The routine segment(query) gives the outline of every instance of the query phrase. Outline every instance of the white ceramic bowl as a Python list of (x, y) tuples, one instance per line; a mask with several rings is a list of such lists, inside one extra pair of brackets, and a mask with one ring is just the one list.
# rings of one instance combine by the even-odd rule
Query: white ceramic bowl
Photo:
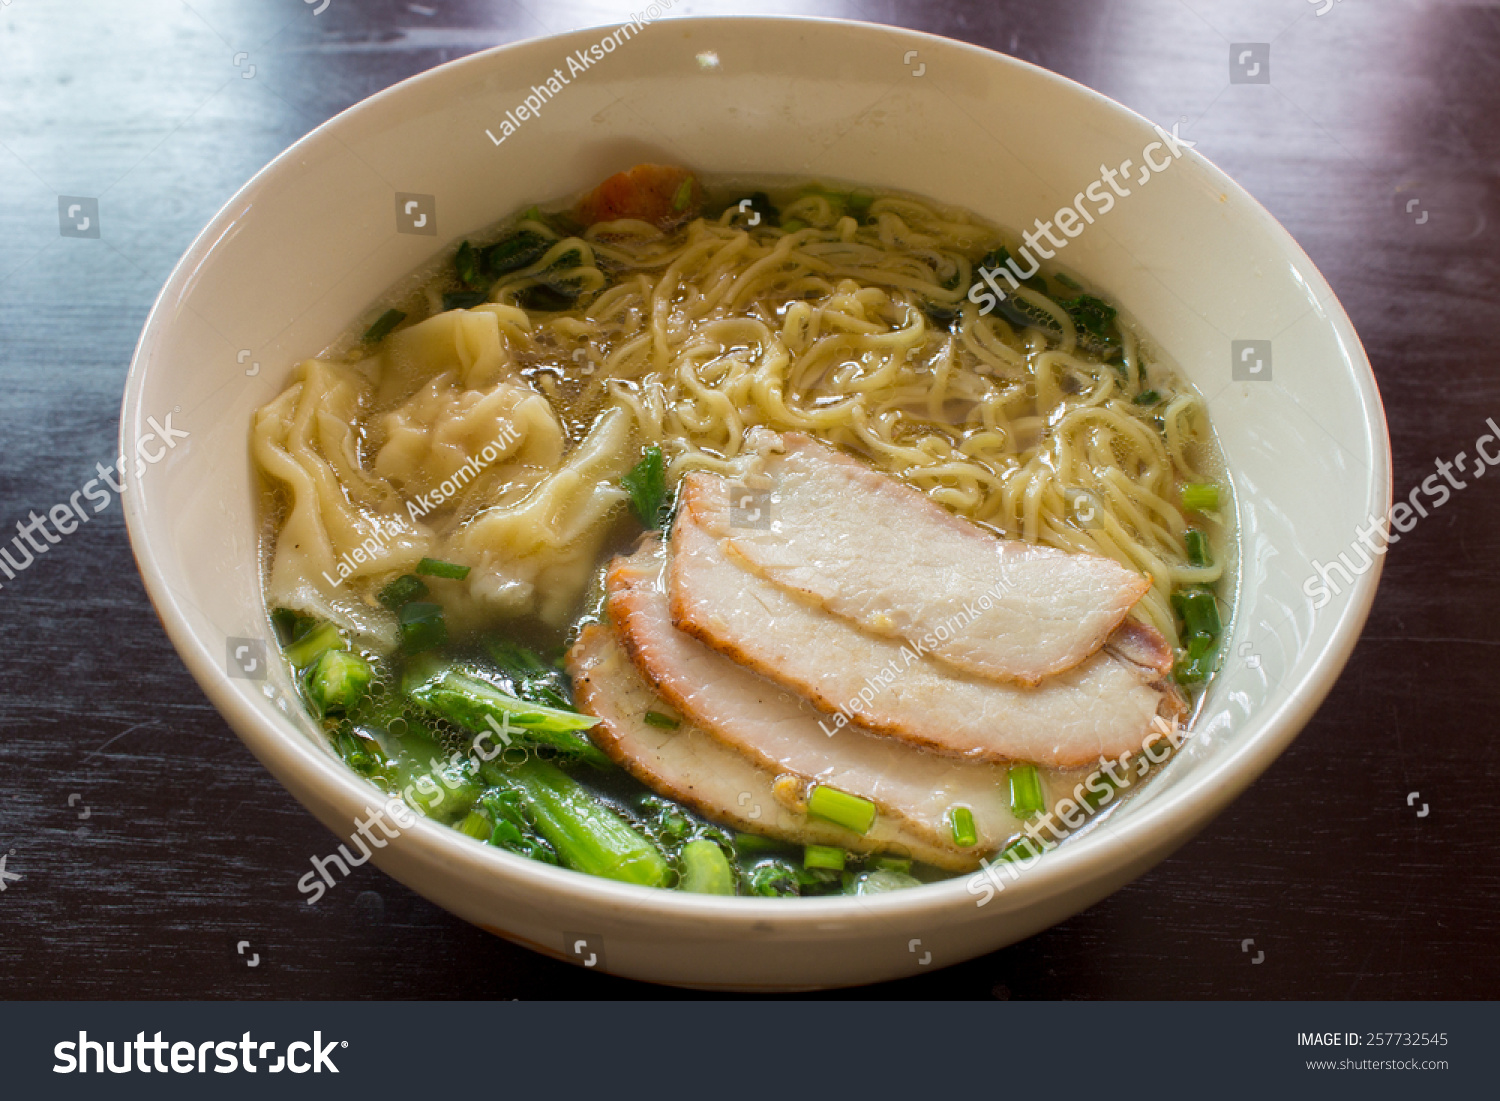
[[(229, 639), (268, 636), (256, 564), (257, 523), (247, 442), (249, 415), (282, 388), (291, 365), (323, 348), (390, 286), (449, 242), (532, 202), (572, 194), (639, 160), (677, 161), (707, 172), (825, 177), (926, 194), (1019, 229), (1067, 204), (1108, 165), (1135, 158), (1156, 138), (1148, 121), (1085, 88), (1030, 65), (952, 41), (858, 23), (762, 18), (662, 20), (604, 54), (498, 146), (507, 109), (610, 32), (597, 29), (495, 49), (424, 73), (353, 107), (307, 136), (259, 173), (227, 204), (179, 262), (148, 319), (127, 380), (120, 437), (124, 454), (163, 454), (126, 493), (127, 526), (148, 591), (186, 665), (253, 753), (341, 840), (374, 799), (372, 790), (326, 750), (307, 717), (273, 698), (291, 687), (279, 666), (264, 681), (227, 676)], [(1097, 829), (1045, 857), (983, 906), (962, 878), (878, 897), (797, 900), (723, 899), (632, 887), (528, 862), (423, 820), (374, 857), (382, 870), (465, 919), (539, 951), (569, 959), (579, 938), (603, 949), (594, 965), (624, 976), (695, 986), (771, 990), (873, 982), (954, 963), (1024, 938), (1094, 903), (1155, 864), (1219, 812), (1287, 746), (1326, 695), (1355, 643), (1375, 591), (1379, 564), (1318, 610), (1302, 588), (1314, 567), (1350, 547), (1356, 527), (1389, 507), (1387, 429), (1371, 371), (1350, 323), (1312, 263), (1267, 212), (1208, 162), (1189, 150), (1070, 242), (1060, 260), (1113, 295), (1162, 344), (1206, 397), (1235, 485), (1242, 554), (1225, 667), (1213, 683), (1188, 750)], [(1271, 380), (1231, 382), (1231, 341), (1275, 339)], [(395, 191), (435, 196), (436, 236), (397, 233)], [(179, 437), (165, 454), (152, 434), (170, 411)], [(287, 892), (307, 864), (289, 860)]]

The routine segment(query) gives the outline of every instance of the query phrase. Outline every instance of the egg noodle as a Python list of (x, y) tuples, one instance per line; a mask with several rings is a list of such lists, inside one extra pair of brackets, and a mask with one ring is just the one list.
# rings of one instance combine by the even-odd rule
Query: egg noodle
[[(630, 409), (642, 438), (665, 449), (672, 478), (694, 468), (730, 472), (750, 425), (801, 431), (843, 448), (922, 490), (952, 511), (1006, 535), (1069, 550), (1098, 552), (1150, 575), (1154, 583), (1140, 610), (1171, 641), (1177, 638), (1168, 598), (1173, 586), (1217, 581), (1223, 566), (1190, 566), (1183, 539), (1188, 524), (1176, 500), (1178, 483), (1203, 480), (1212, 461), (1200, 399), (1160, 368), (1150, 374), (1159, 402), (1138, 404), (1149, 369), (1136, 336), (1122, 323), (1123, 362), (1112, 366), (1083, 350), (1073, 319), (1052, 300), (1025, 287), (1015, 291), (1049, 326), (1018, 329), (1000, 315), (983, 316), (964, 296), (973, 276), (967, 255), (999, 240), (994, 229), (909, 198), (876, 198), (862, 224), (816, 193), (781, 212), (806, 224), (792, 231), (745, 226), (747, 215), (734, 207), (667, 237), (642, 222), (596, 224), (583, 235), (592, 260), (616, 272), (615, 282), (581, 311), (542, 322), (532, 340), (562, 348), (564, 362), (584, 364), (588, 380), (564, 400), (580, 411), (616, 404)], [(534, 280), (525, 271), (501, 282), (491, 296), (501, 302)], [(952, 330), (937, 327), (921, 306), (925, 300), (954, 315)], [(565, 389), (557, 376), (542, 376), (557, 397)]]

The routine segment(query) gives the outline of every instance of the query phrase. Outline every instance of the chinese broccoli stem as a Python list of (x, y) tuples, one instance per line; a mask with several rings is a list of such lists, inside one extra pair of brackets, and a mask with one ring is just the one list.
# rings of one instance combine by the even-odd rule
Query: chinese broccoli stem
[(651, 842), (556, 766), (533, 757), (514, 767), (497, 767), (494, 761), (483, 766), (482, 773), (487, 782), (519, 790), (542, 837), (553, 847), (561, 864), (578, 871), (633, 884), (654, 887), (664, 886), (670, 870), (666, 858)]

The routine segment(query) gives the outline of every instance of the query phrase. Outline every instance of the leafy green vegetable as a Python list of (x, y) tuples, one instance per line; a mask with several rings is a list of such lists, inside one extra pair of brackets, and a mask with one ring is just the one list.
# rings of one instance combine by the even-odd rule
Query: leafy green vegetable
[(396, 578), (383, 587), (377, 597), (381, 604), (394, 612), (409, 602), (418, 600), (428, 594), (428, 586), (418, 578), (409, 573)]
[(757, 862), (750, 870), (747, 877), (751, 894), (762, 897), (795, 897), (801, 893), (797, 869), (785, 859), (774, 858)]
[[(554, 242), (547, 236), (529, 229), (523, 229), (511, 233), (500, 241), (482, 250), (480, 254), (480, 265), (483, 272), (489, 279), (496, 279), (508, 273), (528, 267), (540, 260)], [(541, 219), (538, 211), (537, 220)]]
[(403, 649), (413, 654), (439, 648), (447, 642), (448, 634), (441, 606), (432, 602), (412, 601), (403, 605), (398, 612), (398, 628)]
[(644, 457), (635, 467), (620, 479), (621, 485), (630, 495), (633, 508), (642, 525), (649, 529), (659, 528), (662, 523), (667, 502), (663, 452), (660, 447), (650, 446), (644, 449)]
[(324, 651), (307, 669), (303, 677), (303, 685), (308, 698), (320, 717), (325, 718), (332, 714), (345, 714), (354, 708), (369, 686), (373, 673), (370, 663), (359, 655), (345, 650), (328, 649)]
[(686, 842), (679, 857), (681, 869), (680, 889), (687, 892), (723, 895), (733, 895), (737, 893), (734, 873), (721, 847), (712, 840), (700, 839)]
[(466, 287), (483, 290), (488, 284), (480, 269), (480, 254), (466, 239), (457, 251), (455, 258), (455, 269), (458, 278)]
[(598, 719), (568, 710), (541, 705), (509, 695), (483, 679), (429, 659), (410, 664), (403, 679), (403, 688), (408, 697), (456, 725), (472, 732), (493, 734), (497, 726), (512, 731), (524, 740), (550, 746), (601, 768), (610, 768), (612, 764), (608, 757), (579, 733), (598, 724)]
[(553, 664), (545, 662), (532, 650), (508, 640), (492, 638), (484, 642), (485, 650), (501, 671), (516, 696), (527, 701), (569, 711), (574, 710), (571, 682), (565, 672)]
[(1158, 404), (1161, 400), (1161, 396), (1157, 390), (1145, 390), (1135, 396), (1133, 402), (1138, 405), (1149, 406)]
[(513, 768), (495, 767), (493, 762), (484, 766), (483, 776), (500, 787), (518, 791), (539, 834), (546, 839), (562, 864), (580, 872), (649, 887), (665, 886), (671, 867), (658, 849), (616, 813), (556, 766), (533, 757)]
[(457, 309), (471, 309), (488, 301), (488, 294), (484, 291), (461, 291), (445, 293), (442, 297), (442, 308), (444, 312)]
[(1118, 343), (1118, 338), (1114, 331), (1115, 320), (1117, 316), (1116, 308), (1094, 295), (1083, 294), (1074, 298), (1061, 300), (1059, 304), (1070, 316), (1078, 328), (1092, 336), (1102, 343)]

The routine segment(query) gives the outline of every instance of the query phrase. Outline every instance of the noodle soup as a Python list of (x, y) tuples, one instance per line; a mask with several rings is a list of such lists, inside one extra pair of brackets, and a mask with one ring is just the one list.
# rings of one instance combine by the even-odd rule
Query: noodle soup
[(1231, 552), (1227, 486), (1199, 398), (1102, 293), (1060, 270), (1040, 270), (1000, 299), (976, 290), (1015, 250), (1015, 237), (968, 214), (913, 197), (817, 184), (711, 182), (683, 169), (639, 165), (571, 204), (522, 210), (397, 289), (254, 417), (252, 450), (265, 482), (266, 599), (288, 659), (334, 750), (373, 783), (484, 844), (593, 874), (656, 887), (780, 897), (893, 890), (1035, 851), (1037, 824), (1068, 804), (1100, 812), (1129, 788), (1115, 765), (1158, 767), (1143, 745), (1175, 745), (1192, 696), (1212, 673), (1225, 604), (1218, 588)]

